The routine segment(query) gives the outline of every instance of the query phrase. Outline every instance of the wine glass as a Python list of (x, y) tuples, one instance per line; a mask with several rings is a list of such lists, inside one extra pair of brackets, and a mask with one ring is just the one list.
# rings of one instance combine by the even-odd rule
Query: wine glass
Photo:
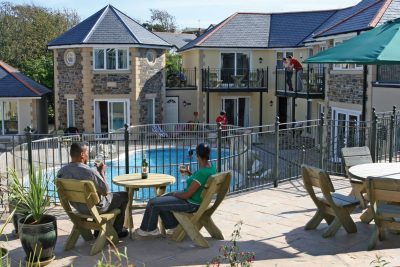
[(179, 169), (182, 176), (188, 175), (187, 174), (187, 170), (188, 172), (186, 165), (182, 164), (183, 165), (180, 165)]
[(99, 155), (97, 155), (94, 160), (95, 165), (98, 167), (102, 165), (103, 163), (104, 165), (103, 158)]

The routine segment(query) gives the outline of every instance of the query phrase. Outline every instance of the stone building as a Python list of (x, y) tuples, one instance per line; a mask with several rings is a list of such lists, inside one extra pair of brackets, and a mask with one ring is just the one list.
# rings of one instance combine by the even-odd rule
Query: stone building
[(164, 75), (165, 59), (165, 51), (170, 49), (171, 45), (143, 27), (135, 21), (111, 5), (108, 5), (63, 34), (48, 43), (48, 48), (54, 52), (54, 86), (55, 108), (55, 123), (57, 128), (64, 129), (75, 126), (81, 132), (93, 133), (111, 132), (123, 127), (125, 123), (129, 125), (155, 123), (161, 123), (163, 119), (163, 105), (165, 97), (165, 79)]

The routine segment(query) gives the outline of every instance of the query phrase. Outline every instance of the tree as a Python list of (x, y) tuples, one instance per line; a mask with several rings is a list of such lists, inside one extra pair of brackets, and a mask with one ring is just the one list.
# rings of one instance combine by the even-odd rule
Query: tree
[[(53, 88), (53, 65), (52, 52), (48, 51), (47, 47), (47, 43), (75, 25), (80, 21), (79, 17), (75, 11), (67, 10), (55, 10), (33, 5), (17, 5), (7, 2), (0, 2), (0, 59), (18, 69), (24, 74), (41, 84), (51, 89)], [(54, 103), (50, 102), (50, 109)]]
[(154, 9), (150, 9), (151, 14), (150, 21), (147, 22), (142, 24), (146, 28), (151, 31), (166, 32), (175, 32), (177, 28), (176, 23), (175, 17), (168, 13), (167, 11), (163, 10)]

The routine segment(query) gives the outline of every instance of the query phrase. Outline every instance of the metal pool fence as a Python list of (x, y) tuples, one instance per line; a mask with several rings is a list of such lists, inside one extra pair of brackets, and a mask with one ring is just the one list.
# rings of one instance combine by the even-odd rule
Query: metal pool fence
[[(193, 152), (199, 143), (208, 143), (212, 149), (211, 161), (219, 171), (232, 171), (231, 193), (268, 186), (278, 186), (281, 181), (299, 178), (301, 165), (305, 164), (326, 169), (330, 174), (345, 175), (341, 155), (341, 148), (355, 146), (369, 146), (374, 161), (386, 161), (391, 162), (400, 161), (400, 113), (395, 110), (389, 113), (374, 114), (372, 121), (362, 122), (355, 120), (346, 121), (336, 120), (324, 120), (321, 113), (322, 119), (289, 123), (280, 123), (277, 117), (275, 124), (253, 127), (224, 126), (219, 128), (214, 124), (193, 123), (189, 124), (163, 124), (128, 126), (116, 132), (96, 134), (62, 135), (38, 135), (28, 131), (23, 135), (8, 136), (0, 142), (0, 185), (3, 193), (0, 199), (3, 203), (7, 199), (8, 169), (14, 168), (25, 184), (30, 168), (41, 171), (49, 178), (46, 184), (53, 202), (59, 201), (55, 192), (54, 179), (59, 169), (69, 163), (69, 148), (72, 142), (79, 141), (87, 142), (89, 147), (89, 165), (93, 166), (93, 158), (102, 157), (107, 166), (107, 177), (112, 191), (123, 190), (112, 184), (112, 177), (122, 174), (140, 172), (142, 158), (147, 157), (150, 172), (165, 173), (175, 176), (178, 180), (167, 190), (182, 190), (185, 186), (185, 178), (180, 175), (178, 168), (179, 164), (186, 164), (193, 170), (197, 169), (196, 156)], [(137, 200), (145, 200), (153, 196), (153, 192), (149, 190), (140, 190), (136, 196)]]

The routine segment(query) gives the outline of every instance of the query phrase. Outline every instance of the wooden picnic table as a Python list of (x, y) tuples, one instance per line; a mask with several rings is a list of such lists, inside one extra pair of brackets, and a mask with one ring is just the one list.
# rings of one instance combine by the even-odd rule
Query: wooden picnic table
[[(369, 177), (385, 178), (400, 179), (400, 163), (369, 163), (367, 164), (360, 164), (349, 168), (349, 174), (352, 178), (357, 179), (364, 181)], [(373, 216), (370, 208), (366, 208), (368, 209), (360, 216), (362, 222), (367, 223), (371, 221)]]
[[(128, 193), (128, 203), (127, 208), (125, 212), (125, 221), (124, 225), (128, 228), (131, 239), (132, 237), (132, 231), (134, 227), (132, 217), (133, 202), (134, 192), (141, 188), (154, 188), (155, 194), (157, 196), (164, 194), (167, 186), (171, 184), (175, 183), (175, 177), (166, 174), (152, 173), (148, 173), (148, 179), (141, 179), (141, 173), (135, 173), (133, 174), (126, 174), (117, 176), (112, 179), (113, 183), (117, 185), (125, 187)], [(144, 208), (142, 207), (136, 207), (139, 208)]]

